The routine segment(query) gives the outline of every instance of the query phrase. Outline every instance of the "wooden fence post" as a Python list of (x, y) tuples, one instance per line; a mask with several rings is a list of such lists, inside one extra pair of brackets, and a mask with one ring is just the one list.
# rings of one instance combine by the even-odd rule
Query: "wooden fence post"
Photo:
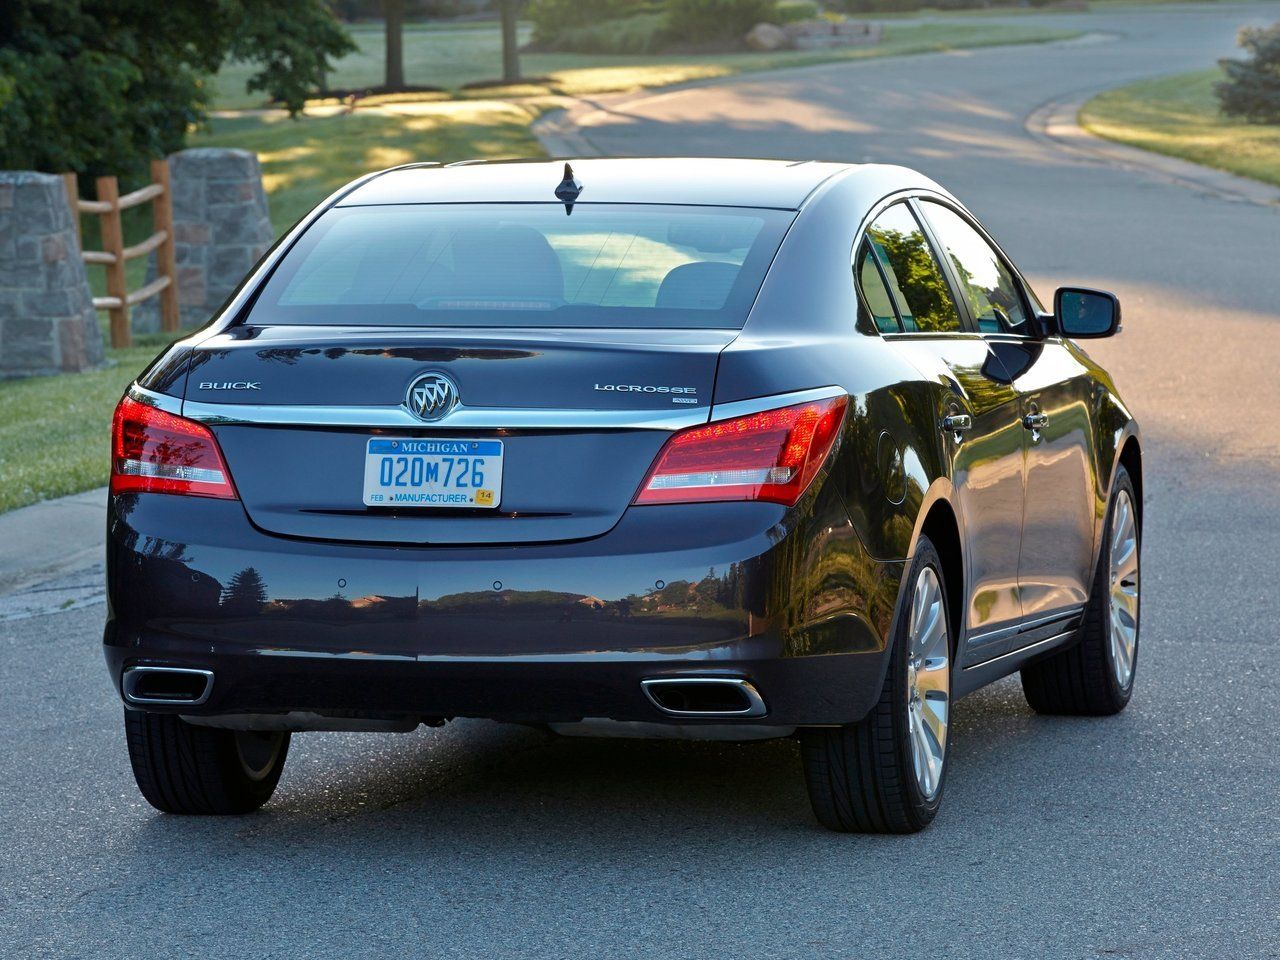
[(77, 175), (73, 172), (61, 174), (75, 231), (77, 246), (83, 249), (80, 214), (79, 197)]
[(114, 301), (108, 308), (110, 323), (111, 343), (113, 348), (128, 347), (131, 343), (131, 336), (123, 238), (117, 177), (103, 176), (96, 179), (97, 199), (111, 207), (101, 214), (101, 232), (104, 252), (112, 258), (106, 265), (107, 294)]
[(160, 293), (161, 328), (165, 331), (175, 331), (179, 329), (179, 311), (173, 213), (169, 166), (165, 158), (151, 161), (151, 180), (163, 187), (163, 192), (153, 201), (153, 226), (156, 233), (164, 232), (166, 238), (156, 250), (156, 276), (167, 276), (171, 281)]

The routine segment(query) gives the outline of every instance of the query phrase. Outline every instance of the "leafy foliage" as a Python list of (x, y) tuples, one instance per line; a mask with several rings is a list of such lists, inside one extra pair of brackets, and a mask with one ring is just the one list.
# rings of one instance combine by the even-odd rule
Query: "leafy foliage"
[(266, 92), (296, 114), (308, 94), (319, 86), (331, 60), (355, 48), (322, 0), (165, 0), (6, 0), (0, 7), (0, 168), (126, 174), (141, 168), (146, 160), (180, 149), (190, 126), (203, 119), (207, 98), (204, 80), (230, 58), (257, 64), (247, 89)]
[(544, 45), (546, 49), (569, 52), (609, 54), (645, 54), (659, 51), (666, 42), (666, 17), (660, 13), (640, 13), (622, 18), (589, 22), (578, 26), (564, 28), (553, 41)]
[(667, 0), (668, 28), (670, 35), (680, 43), (697, 44), (719, 41), (738, 41), (760, 22), (777, 22), (777, 0)]
[(1280, 23), (1264, 28), (1243, 28), (1239, 36), (1239, 45), (1251, 54), (1246, 59), (1222, 59), (1220, 63), (1226, 75), (1226, 79), (1214, 86), (1223, 114), (1257, 123), (1280, 123)]
[(655, 5), (651, 0), (532, 0), (527, 9), (527, 15), (534, 25), (533, 43), (554, 50), (559, 38), (565, 31), (576, 30), (605, 21), (622, 19), (638, 13), (651, 12)]

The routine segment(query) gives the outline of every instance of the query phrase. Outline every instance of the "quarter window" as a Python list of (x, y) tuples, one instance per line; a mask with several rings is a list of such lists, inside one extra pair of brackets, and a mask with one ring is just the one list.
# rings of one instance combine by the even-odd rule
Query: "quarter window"
[(1027, 329), (1027, 313), (1018, 285), (1011, 272), (985, 238), (954, 211), (938, 203), (925, 201), (921, 205), (936, 236), (953, 264), (961, 289), (981, 333), (1025, 333)]
[(900, 331), (897, 313), (890, 293), (869, 241), (864, 240), (855, 268), (860, 294), (860, 305), (879, 331), (883, 333), (895, 333)]
[(961, 331), (962, 324), (945, 275), (919, 223), (907, 205), (899, 203), (887, 208), (867, 230), (867, 242), (881, 266), (891, 294), (897, 306), (904, 332), (942, 332)]

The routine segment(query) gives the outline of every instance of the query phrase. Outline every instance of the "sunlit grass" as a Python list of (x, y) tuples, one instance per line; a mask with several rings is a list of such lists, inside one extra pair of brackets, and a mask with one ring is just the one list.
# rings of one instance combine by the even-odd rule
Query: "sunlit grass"
[(357, 176), (395, 164), (424, 161), (452, 162), (463, 159), (542, 156), (542, 151), (527, 128), (536, 114), (527, 106), (497, 101), (452, 101), (448, 102), (402, 103), (351, 112), (340, 110), (283, 121), (271, 114), (212, 120), (209, 130), (193, 137), (190, 145), (236, 147), (257, 152), (261, 164), (273, 223), (280, 233), (327, 195)]
[(1080, 121), (1088, 130), (1106, 138), (1278, 185), (1280, 185), (1280, 125), (1262, 125), (1230, 120), (1220, 115), (1212, 87), (1223, 75), (1218, 69), (1138, 82), (1103, 94), (1089, 101), (1081, 111)]

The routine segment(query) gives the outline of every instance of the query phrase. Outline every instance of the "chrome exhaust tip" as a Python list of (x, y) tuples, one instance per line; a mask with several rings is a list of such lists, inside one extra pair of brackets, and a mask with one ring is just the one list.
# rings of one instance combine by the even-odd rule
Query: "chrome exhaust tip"
[(127, 703), (139, 705), (200, 705), (208, 700), (213, 685), (214, 673), (209, 670), (190, 668), (147, 666), (135, 666), (126, 668), (122, 676), (122, 694)]
[(767, 715), (767, 707), (760, 693), (750, 681), (741, 678), (721, 677), (667, 677), (641, 680), (641, 687), (648, 699), (665, 715), (682, 717), (757, 718)]

